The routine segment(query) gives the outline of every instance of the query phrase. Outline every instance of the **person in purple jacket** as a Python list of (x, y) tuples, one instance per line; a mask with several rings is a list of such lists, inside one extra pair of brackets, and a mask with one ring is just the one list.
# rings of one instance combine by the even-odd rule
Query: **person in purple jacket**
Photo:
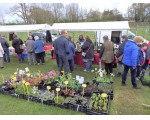
[(124, 54), (122, 62), (124, 65), (124, 69), (122, 77), (122, 83), (121, 81), (122, 86), (126, 86), (126, 80), (128, 72), (129, 68), (130, 70), (131, 76), (131, 80), (133, 87), (133, 88), (137, 89), (141, 88), (139, 87), (138, 86), (136, 82), (136, 70), (138, 55), (139, 47), (137, 45), (143, 42), (144, 38), (140, 36), (137, 36), (132, 39), (134, 40), (128, 40), (124, 47), (124, 49), (123, 54)]

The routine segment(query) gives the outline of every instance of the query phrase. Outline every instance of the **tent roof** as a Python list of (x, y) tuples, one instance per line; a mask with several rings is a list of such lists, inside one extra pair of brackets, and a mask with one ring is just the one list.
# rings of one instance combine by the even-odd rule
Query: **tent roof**
[(51, 30), (51, 26), (48, 24), (32, 24), (30, 25), (6, 25), (0, 26), (0, 32), (26, 32), (36, 30)]
[(121, 30), (129, 30), (130, 28), (128, 22), (129, 21), (114, 21), (112, 22), (87, 22), (71, 23), (55, 23), (52, 25), (52, 29), (54, 30), (58, 30), (65, 29), (71, 31), (89, 31), (104, 30), (112, 30), (116, 31)]

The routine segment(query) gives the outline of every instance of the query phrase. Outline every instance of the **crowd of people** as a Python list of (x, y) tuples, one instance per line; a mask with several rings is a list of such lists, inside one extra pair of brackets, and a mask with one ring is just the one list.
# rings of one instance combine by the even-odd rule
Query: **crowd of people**
[[(145, 43), (143, 43), (143, 37), (139, 36), (134, 37), (132, 40), (130, 39), (125, 35), (122, 36), (122, 41), (120, 44), (117, 52), (114, 52), (114, 44), (109, 38), (106, 34), (104, 37), (103, 35), (103, 42), (99, 54), (100, 62), (104, 63), (104, 67), (107, 75), (113, 73), (113, 66), (114, 62), (116, 62), (118, 67), (118, 72), (115, 76), (122, 77), (121, 85), (126, 87), (126, 81), (129, 68), (130, 70), (131, 76), (131, 80), (133, 87), (133, 88), (138, 89), (139, 87), (137, 84), (136, 80), (139, 79), (143, 79), (148, 66), (150, 63), (150, 41), (149, 44)], [(75, 44), (71, 39), (71, 36), (68, 36), (68, 34), (67, 30), (61, 30), (60, 36), (52, 43), (54, 47), (54, 52), (56, 55), (56, 61), (59, 72), (61, 75), (62, 69), (66, 73), (70, 72), (74, 72), (74, 60), (76, 45), (82, 46), (81, 47), (81, 48), (83, 60), (85, 64), (84, 72), (90, 72), (92, 69), (92, 63), (94, 60), (94, 45), (91, 39), (87, 34), (84, 39), (83, 35), (80, 35), (79, 38)], [(44, 44), (42, 40), (37, 36), (32, 36), (32, 34), (29, 34), (29, 35), (26, 42), (24, 43), (15, 33), (13, 36), (12, 46), (13, 46), (18, 57), (18, 60), (20, 63), (24, 61), (24, 59), (22, 54), (24, 50), (24, 47), (26, 47), (28, 58), (29, 65), (45, 64), (45, 57)], [(3, 61), (8, 63), (10, 62), (9, 51), (9, 46), (10, 46), (5, 38), (0, 35), (0, 68), (4, 68), (4, 66)]]

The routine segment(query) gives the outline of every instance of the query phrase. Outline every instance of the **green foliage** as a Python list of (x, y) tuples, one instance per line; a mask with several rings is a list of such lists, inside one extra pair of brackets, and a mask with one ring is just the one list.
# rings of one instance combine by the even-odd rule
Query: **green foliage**
[(99, 94), (96, 94), (94, 93), (91, 98), (91, 100), (89, 104), (89, 108), (94, 110), (97, 111), (103, 111), (103, 112), (107, 111), (108, 98), (107, 97), (103, 97)]

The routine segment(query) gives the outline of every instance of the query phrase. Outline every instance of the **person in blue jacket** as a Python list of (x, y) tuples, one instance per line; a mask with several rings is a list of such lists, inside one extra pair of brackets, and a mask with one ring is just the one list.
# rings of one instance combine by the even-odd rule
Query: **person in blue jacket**
[(69, 69), (68, 60), (69, 48), (68, 43), (69, 45), (67, 38), (66, 39), (67, 35), (67, 30), (61, 30), (61, 34), (60, 37), (58, 37), (55, 41), (54, 47), (54, 51), (56, 51), (58, 55), (59, 65), (59, 69), (60, 75), (63, 69), (64, 66), (64, 70), (65, 74), (68, 73)]
[(40, 59), (42, 63), (44, 66), (45, 62), (44, 56), (45, 58), (44, 44), (42, 41), (43, 40), (40, 40), (38, 36), (35, 36), (34, 39), (35, 39), (34, 46), (34, 50), (36, 58), (38, 65), (40, 64)]
[(68, 47), (69, 45), (69, 48), (68, 61), (71, 74), (74, 70), (74, 59), (75, 51), (75, 47), (71, 40), (71, 36), (68, 36), (67, 38), (69, 43)]
[(124, 54), (122, 62), (124, 65), (124, 69), (122, 77), (122, 86), (126, 86), (126, 80), (128, 72), (129, 68), (130, 70), (131, 76), (131, 80), (133, 87), (133, 88), (138, 89), (139, 89), (139, 88), (136, 82), (136, 70), (138, 55), (139, 47), (137, 45), (143, 42), (144, 38), (140, 36), (137, 36), (132, 39), (134, 40), (128, 40), (124, 47), (124, 49), (123, 54)]

